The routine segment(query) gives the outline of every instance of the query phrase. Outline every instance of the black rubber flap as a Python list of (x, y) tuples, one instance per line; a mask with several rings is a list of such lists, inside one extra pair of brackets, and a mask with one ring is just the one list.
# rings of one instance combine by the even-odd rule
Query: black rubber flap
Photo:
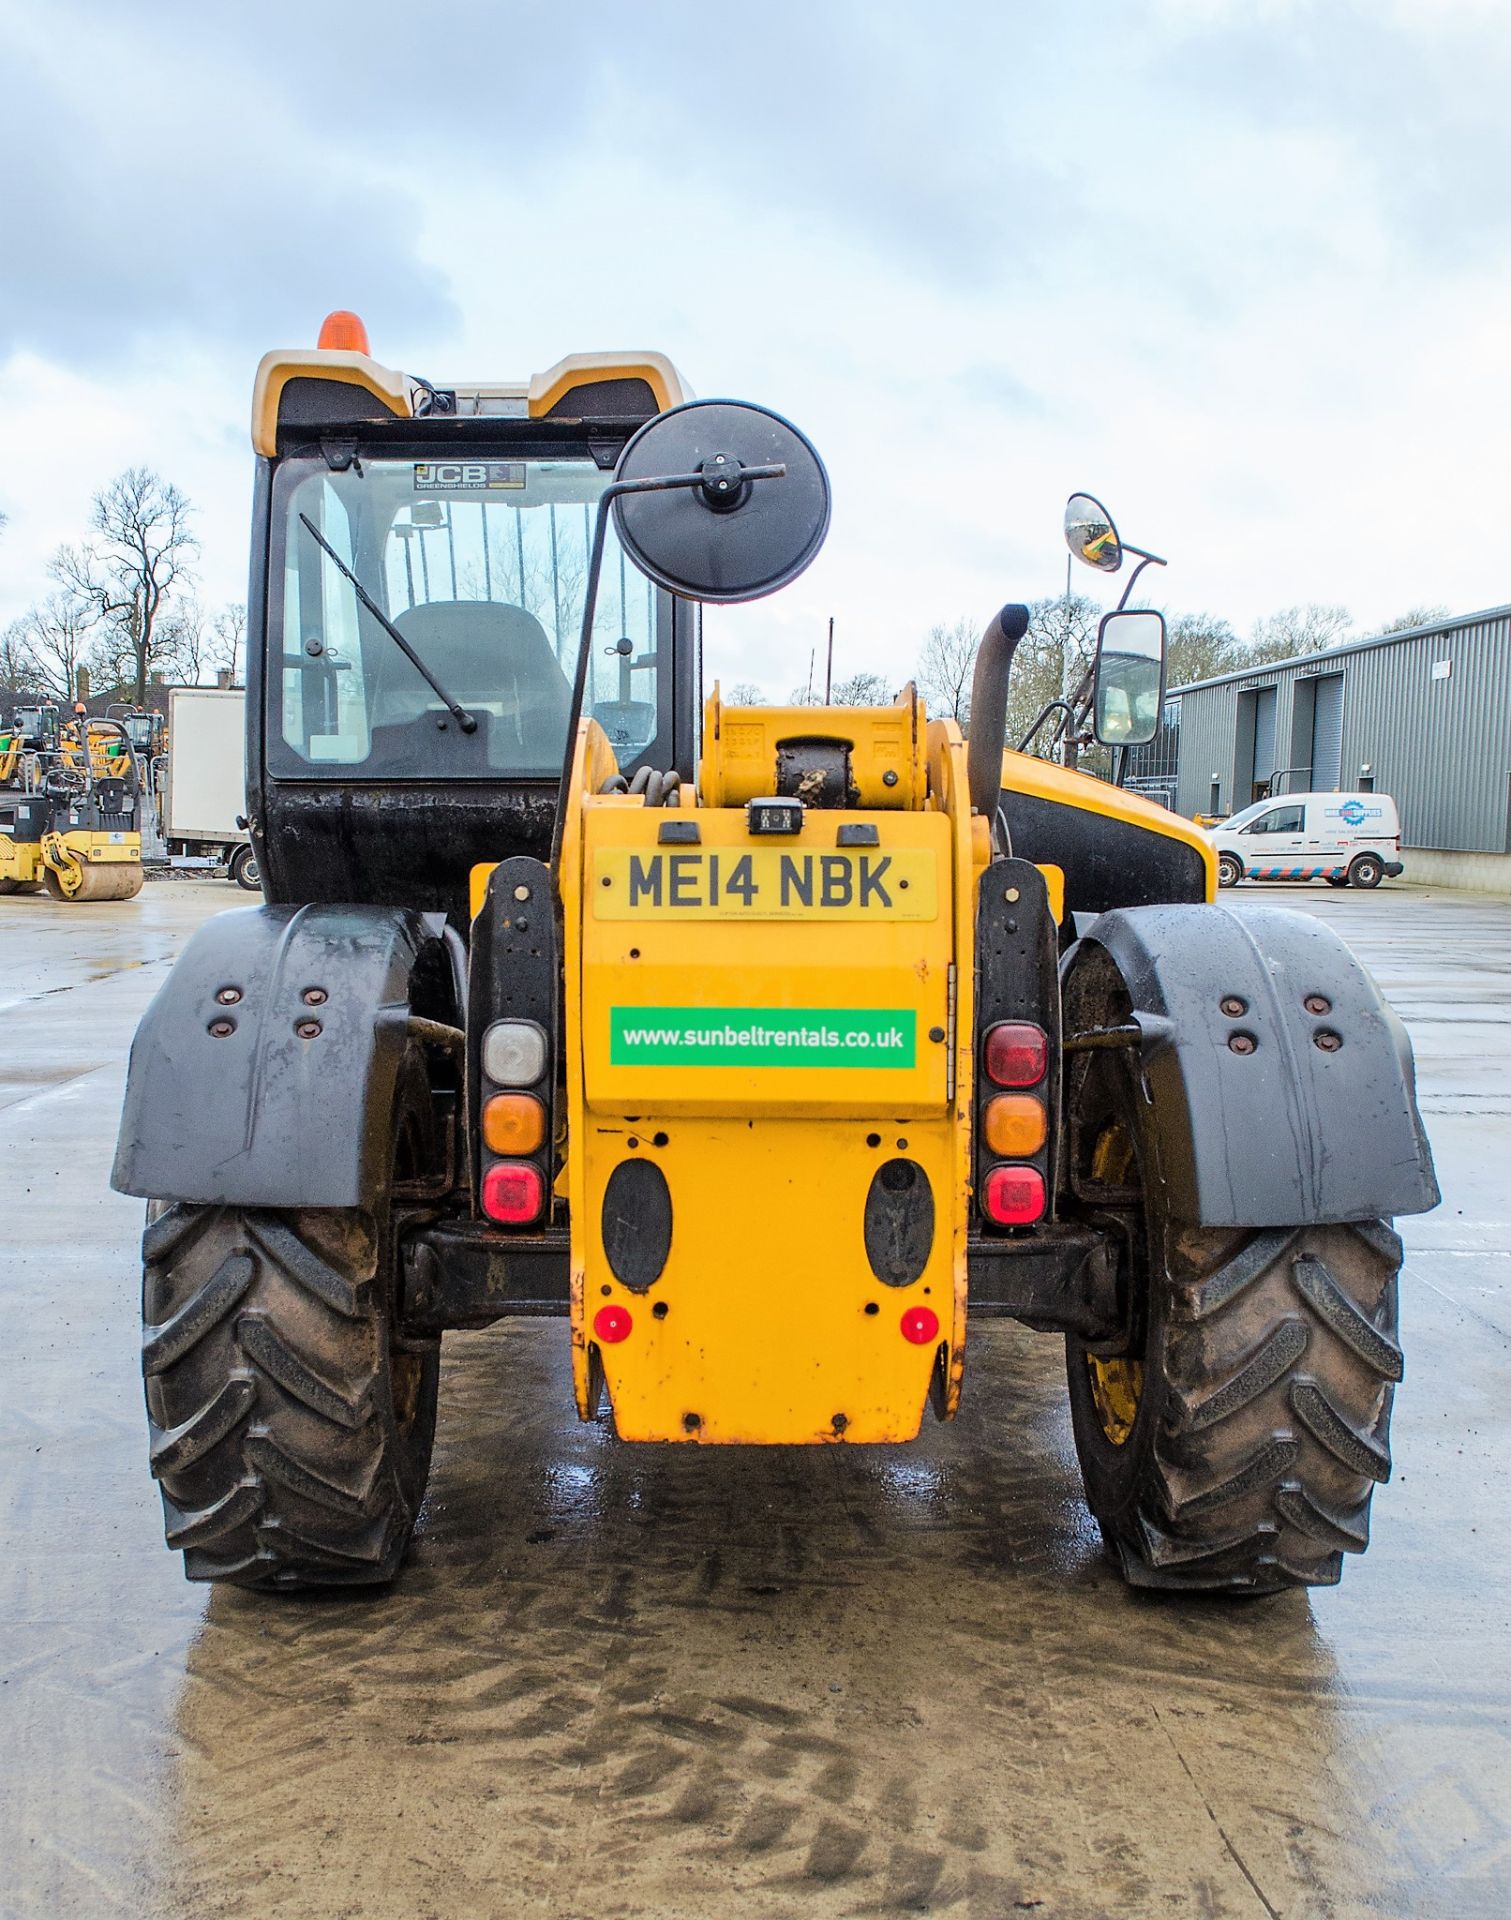
[(888, 1286), (908, 1286), (920, 1277), (928, 1261), (934, 1240), (935, 1214), (932, 1191), (924, 1168), (909, 1159), (897, 1158), (885, 1162), (874, 1175), (867, 1196), (864, 1217), (864, 1239), (868, 1259), (876, 1277)]
[(602, 1204), (602, 1233), (605, 1255), (616, 1278), (631, 1291), (646, 1292), (662, 1274), (670, 1249), (672, 1230), (672, 1208), (669, 1188), (660, 1168), (647, 1159), (621, 1161), (613, 1170), (607, 1183)]
[[(612, 505), (616, 533), (632, 560), (651, 580), (675, 593), (715, 604), (760, 598), (790, 583), (812, 562), (827, 535), (831, 495), (825, 468), (811, 443), (790, 423), (768, 410), (733, 401), (702, 401), (675, 408), (648, 423), (627, 443), (616, 470), (617, 481), (702, 472), (704, 486), (619, 496)], [(751, 482), (740, 479), (742, 468), (783, 463), (785, 476)]]

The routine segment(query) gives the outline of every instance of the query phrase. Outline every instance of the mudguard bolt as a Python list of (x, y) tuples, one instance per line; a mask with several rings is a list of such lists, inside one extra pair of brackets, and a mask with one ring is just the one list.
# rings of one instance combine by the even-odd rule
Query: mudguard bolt
[(1220, 1009), (1225, 1016), (1232, 1017), (1239, 1017), (1247, 1011), (1247, 1004), (1242, 998), (1235, 995), (1223, 996), (1220, 1002)]
[(1228, 1045), (1231, 1050), (1240, 1055), (1249, 1055), (1255, 1052), (1257, 1046), (1257, 1042), (1253, 1035), (1245, 1032), (1235, 1032), (1229, 1036)]
[(299, 1021), (296, 1025), (296, 1033), (301, 1039), (310, 1040), (319, 1036), (322, 1031), (321, 1022), (311, 1019)]
[(228, 1037), (235, 1032), (235, 1023), (227, 1019), (218, 1019), (211, 1022), (209, 1026), (209, 1031), (212, 1036), (217, 1038)]
[(1303, 1003), (1306, 1011), (1311, 1014), (1320, 1016), (1325, 1015), (1332, 1010), (1330, 1000), (1321, 994), (1309, 994), (1305, 998)]
[(305, 1004), (313, 1006), (317, 1006), (325, 1003), (328, 997), (326, 990), (316, 987), (311, 987), (304, 990), (302, 997)]
[(1342, 1044), (1341, 1036), (1330, 1030), (1324, 1029), (1318, 1031), (1314, 1036), (1314, 1043), (1319, 1049), (1330, 1053), (1338, 1051)]
[(238, 1003), (242, 996), (240, 988), (232, 986), (226, 986), (219, 990), (215, 997), (217, 1002), (222, 1005), (233, 1005)]

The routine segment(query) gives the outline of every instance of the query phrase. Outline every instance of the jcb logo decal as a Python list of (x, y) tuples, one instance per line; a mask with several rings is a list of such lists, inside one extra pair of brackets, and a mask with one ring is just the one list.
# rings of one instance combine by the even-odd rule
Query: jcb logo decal
[(451, 490), (488, 490), (523, 489), (525, 482), (524, 463), (488, 461), (447, 461), (415, 464), (414, 485), (416, 491)]

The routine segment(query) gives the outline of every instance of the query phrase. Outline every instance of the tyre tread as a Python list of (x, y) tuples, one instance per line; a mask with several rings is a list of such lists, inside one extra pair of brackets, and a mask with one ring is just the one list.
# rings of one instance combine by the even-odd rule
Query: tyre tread
[(1390, 1477), (1388, 1430), (1393, 1390), (1403, 1371), (1395, 1317), (1401, 1241), (1384, 1221), (1239, 1232), (1169, 1224), (1165, 1229), (1168, 1312), (1153, 1338), (1163, 1375), (1137, 1464), (1104, 1466), (1095, 1479), (1085, 1426), (1096, 1418), (1088, 1393), (1072, 1392), (1088, 1492), (1109, 1547), (1132, 1585), (1257, 1593), (1337, 1582), (1344, 1556), (1366, 1550), (1373, 1489)]

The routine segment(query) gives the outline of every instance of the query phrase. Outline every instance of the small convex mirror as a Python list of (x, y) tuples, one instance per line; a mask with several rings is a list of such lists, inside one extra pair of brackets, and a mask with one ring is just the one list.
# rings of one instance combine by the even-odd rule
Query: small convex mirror
[(1151, 742), (1160, 727), (1164, 687), (1166, 636), (1163, 615), (1153, 610), (1126, 610), (1106, 613), (1099, 627), (1093, 717), (1095, 737), (1101, 744), (1127, 747)]
[(1109, 512), (1094, 496), (1076, 492), (1067, 502), (1064, 520), (1065, 539), (1072, 555), (1087, 565), (1104, 572), (1117, 572), (1122, 564), (1123, 551), (1117, 530)]
[[(616, 467), (616, 482), (701, 473), (703, 484), (617, 495), (612, 510), (619, 541), (637, 567), (657, 584), (688, 598), (723, 604), (757, 599), (792, 582), (810, 563), (821, 547), (829, 525), (830, 490), (822, 460), (805, 436), (781, 416), (747, 403), (699, 400), (673, 409), (645, 424), (626, 445)], [(785, 466), (781, 476), (754, 480), (741, 478), (744, 468)]]

